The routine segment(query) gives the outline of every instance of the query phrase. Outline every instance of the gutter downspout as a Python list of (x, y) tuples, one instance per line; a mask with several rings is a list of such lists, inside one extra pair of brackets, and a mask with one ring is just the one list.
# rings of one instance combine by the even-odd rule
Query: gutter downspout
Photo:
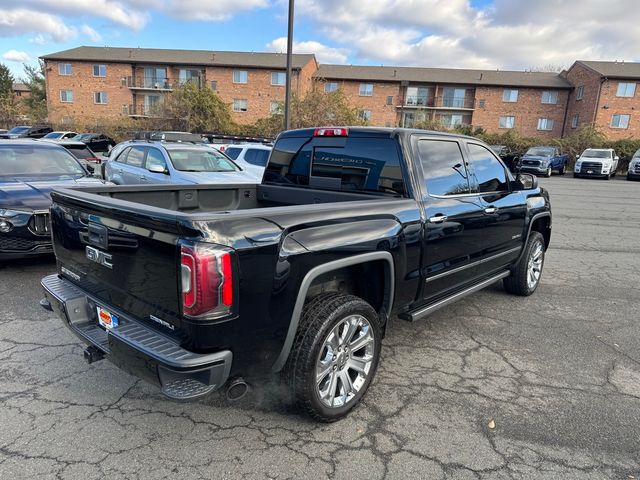
[(606, 77), (601, 77), (600, 82), (599, 88), (597, 96), (596, 103), (593, 116), (592, 125), (594, 128), (596, 125), (597, 114), (599, 109), (599, 104), (601, 96), (602, 86), (609, 79)]
[(561, 138), (564, 138), (565, 135), (566, 123), (568, 115), (569, 104), (571, 96), (571, 92), (572, 93), (574, 89), (572, 89), (568, 92), (567, 99), (565, 109), (563, 122), (561, 134)]

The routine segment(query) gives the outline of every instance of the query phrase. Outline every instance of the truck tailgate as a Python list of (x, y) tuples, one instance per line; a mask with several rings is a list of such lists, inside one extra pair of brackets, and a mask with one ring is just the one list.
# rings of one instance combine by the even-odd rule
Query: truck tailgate
[(174, 217), (169, 214), (159, 215), (152, 207), (147, 207), (148, 213), (104, 206), (100, 204), (99, 199), (86, 199), (64, 194), (64, 192), (52, 192), (51, 222), (54, 246), (60, 273), (92, 296), (109, 305), (126, 311), (141, 319), (152, 320), (159, 324), (168, 323), (171, 330), (180, 326), (180, 309), (177, 240), (181, 232)]

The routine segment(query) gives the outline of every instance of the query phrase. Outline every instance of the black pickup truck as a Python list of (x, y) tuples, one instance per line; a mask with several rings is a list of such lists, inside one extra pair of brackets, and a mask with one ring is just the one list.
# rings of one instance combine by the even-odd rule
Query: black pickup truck
[(539, 282), (551, 229), (550, 197), (531, 174), (512, 175), (486, 144), (470, 137), (408, 129), (332, 128), (289, 130), (278, 137), (260, 185), (232, 185), (104, 186), (54, 190), (51, 220), (58, 272), (41, 280), (46, 294), (41, 305), (57, 312), (73, 332), (89, 345), (84, 356), (91, 362), (106, 357), (120, 367), (160, 386), (166, 397), (184, 400), (202, 397), (224, 386), (230, 399), (243, 395), (250, 379), (263, 379), (275, 374), (290, 386), (295, 402), (318, 420), (331, 421), (342, 417), (361, 400), (376, 372), (383, 336), (397, 318), (411, 322), (501, 279), (507, 291), (519, 295), (533, 294)]

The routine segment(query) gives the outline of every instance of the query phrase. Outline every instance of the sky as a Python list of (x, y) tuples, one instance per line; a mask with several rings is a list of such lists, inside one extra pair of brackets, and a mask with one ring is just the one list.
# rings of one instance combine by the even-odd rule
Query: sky
[[(468, 68), (512, 70), (568, 68), (576, 59), (640, 61), (640, 11), (637, 0), (295, 0), (294, 53), (315, 53), (319, 63)], [(288, 0), (0, 0), (0, 61), (9, 67), (17, 79), (23, 76), (23, 63), (35, 64), (39, 56), (83, 45), (214, 50), (285, 52), (286, 45)]]

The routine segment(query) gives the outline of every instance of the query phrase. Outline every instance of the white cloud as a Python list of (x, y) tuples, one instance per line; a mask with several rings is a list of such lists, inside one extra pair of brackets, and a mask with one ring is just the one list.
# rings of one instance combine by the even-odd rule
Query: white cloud
[[(345, 48), (332, 48), (315, 41), (294, 42), (293, 47), (293, 53), (304, 53), (315, 54), (319, 63), (346, 63), (348, 56), (348, 50)], [(282, 53), (286, 53), (287, 43), (287, 37), (281, 37), (275, 39), (266, 45), (267, 51)]]
[(82, 33), (83, 33), (94, 43), (98, 43), (102, 42), (102, 37), (96, 30), (91, 27), (87, 25), (83, 25), (81, 28)]
[(166, 0), (164, 9), (171, 15), (177, 18), (188, 20), (223, 21), (229, 19), (235, 14), (245, 11), (261, 8), (268, 6), (268, 0)]
[(63, 41), (71, 39), (75, 37), (77, 33), (73, 27), (68, 27), (59, 17), (45, 13), (19, 8), (21, 9), (8, 9), (0, 10), (0, 36), (5, 37), (19, 36), (28, 33), (37, 33), (40, 35), (47, 34), (57, 41)]
[(640, 41), (640, 10), (636, 6), (637, 0), (583, 0), (579, 6), (568, 0), (497, 0), (485, 7), (473, 7), (469, 0), (368, 0), (364, 9), (361, 0), (297, 0), (296, 14), (313, 20), (319, 31), (335, 44), (347, 47), (355, 53), (353, 61), (418, 66), (519, 69), (551, 64), (568, 66), (576, 59), (613, 59), (640, 60), (636, 46)]
[(14, 62), (25, 63), (31, 60), (30, 56), (24, 51), (18, 51), (13, 49), (4, 53), (2, 56), (3, 59), (9, 61)]

